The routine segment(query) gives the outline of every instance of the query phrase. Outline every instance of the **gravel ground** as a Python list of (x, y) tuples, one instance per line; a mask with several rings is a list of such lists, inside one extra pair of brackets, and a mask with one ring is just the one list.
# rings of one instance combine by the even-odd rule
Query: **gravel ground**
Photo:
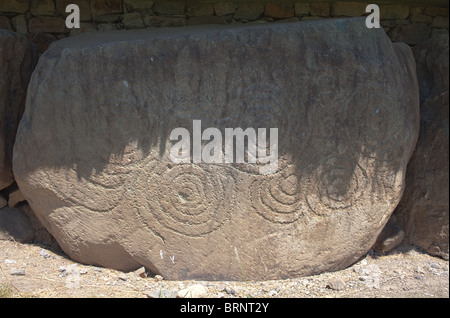
[(319, 275), (282, 280), (237, 282), (233, 281), (167, 281), (162, 277), (141, 277), (139, 272), (126, 273), (104, 268), (79, 264), (72, 261), (64, 254), (58, 253), (47, 246), (19, 243), (11, 241), (0, 241), (0, 297), (75, 298), (147, 298), (192, 296), (210, 298), (426, 298), (449, 298), (449, 265), (448, 261), (425, 254), (414, 248), (404, 246), (384, 255), (371, 252), (351, 267), (343, 270)]

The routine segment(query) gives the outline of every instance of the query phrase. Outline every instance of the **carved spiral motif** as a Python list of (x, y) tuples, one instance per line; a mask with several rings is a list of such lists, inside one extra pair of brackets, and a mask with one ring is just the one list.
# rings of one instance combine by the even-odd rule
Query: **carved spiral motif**
[(335, 157), (329, 157), (312, 172), (306, 183), (306, 200), (309, 207), (315, 214), (322, 215), (326, 215), (332, 211), (353, 211), (357, 209), (356, 203), (359, 199), (368, 189), (366, 172), (355, 162), (346, 158), (337, 156)]
[[(217, 171), (220, 167), (215, 166), (197, 165), (190, 164), (168, 165), (161, 164), (153, 160), (150, 164), (156, 167), (146, 181), (145, 195), (147, 199), (146, 204), (140, 211), (141, 215), (145, 218), (155, 219), (162, 228), (184, 235), (193, 237), (205, 235), (217, 230), (229, 219), (232, 209), (236, 194), (235, 183), (234, 179)], [(156, 228), (156, 232), (160, 232), (161, 228)]]
[(118, 206), (126, 193), (126, 189), (133, 188), (132, 184), (135, 182), (134, 173), (142, 164), (142, 159), (135, 149), (136, 148), (130, 146), (122, 155), (116, 158), (112, 157), (107, 165), (101, 168), (101, 172), (91, 171), (88, 176), (80, 175), (76, 168), (72, 169), (42, 168), (43, 173), (46, 174), (51, 186), (52, 190), (60, 196), (60, 198), (94, 212), (107, 212), (112, 210)]
[(254, 211), (268, 221), (275, 223), (293, 223), (301, 216), (300, 202), (301, 192), (299, 175), (295, 172), (293, 165), (286, 169), (270, 177), (266, 176), (258, 178), (252, 184), (250, 188), (250, 194), (252, 207)]

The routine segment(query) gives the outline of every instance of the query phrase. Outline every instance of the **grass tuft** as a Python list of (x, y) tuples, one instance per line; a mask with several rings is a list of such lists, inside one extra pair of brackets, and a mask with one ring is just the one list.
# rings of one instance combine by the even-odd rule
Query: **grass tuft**
[(12, 296), (12, 291), (10, 287), (6, 285), (0, 285), (0, 298), (11, 298)]

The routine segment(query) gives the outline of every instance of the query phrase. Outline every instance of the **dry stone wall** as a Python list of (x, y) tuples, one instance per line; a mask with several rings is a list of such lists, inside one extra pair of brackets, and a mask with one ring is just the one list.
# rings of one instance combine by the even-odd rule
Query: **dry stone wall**
[[(283, 20), (310, 20), (340, 17), (352, 17), (365, 15), (365, 6), (371, 2), (347, 1), (253, 1), (165, 1), (125, 0), (1, 0), (0, 5), (0, 27), (26, 35), (36, 44), (41, 52), (45, 51), (53, 41), (85, 32), (104, 31), (120, 29), (142, 29), (150, 27), (171, 27), (191, 25), (210, 24), (262, 23)], [(393, 41), (405, 42), (411, 45), (416, 45), (430, 38), (434, 34), (449, 29), (448, 3), (424, 1), (414, 3), (377, 1), (380, 2), (381, 25)], [(66, 6), (71, 3), (79, 5), (81, 16), (81, 28), (71, 30), (65, 27)]]

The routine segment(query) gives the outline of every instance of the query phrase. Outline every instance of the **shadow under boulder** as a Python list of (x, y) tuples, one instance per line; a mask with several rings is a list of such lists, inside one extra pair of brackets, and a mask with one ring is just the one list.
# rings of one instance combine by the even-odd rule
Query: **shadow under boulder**
[(5, 208), (0, 209), (0, 240), (14, 240), (20, 242), (29, 242), (35, 239), (35, 233), (32, 225), (28, 217), (24, 212), (17, 208), (3, 207)]

